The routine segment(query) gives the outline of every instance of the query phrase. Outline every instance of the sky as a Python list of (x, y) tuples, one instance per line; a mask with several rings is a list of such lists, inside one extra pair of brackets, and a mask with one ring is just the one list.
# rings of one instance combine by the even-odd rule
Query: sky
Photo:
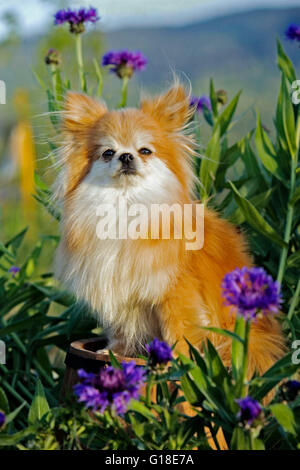
[[(94, 6), (98, 8), (98, 12), (101, 17), (101, 25), (103, 30), (111, 30), (123, 27), (163, 25), (181, 25), (251, 9), (260, 8), (283, 8), (299, 6), (299, 0), (183, 0), (74, 0), (65, 2), (66, 6), (78, 8), (82, 6)], [(0, 0), (0, 38), (5, 36), (5, 25), (1, 18), (5, 12), (10, 11), (17, 12), (23, 31), (26, 35), (35, 32), (42, 32), (43, 27), (49, 20), (57, 9), (57, 2), (48, 0)]]

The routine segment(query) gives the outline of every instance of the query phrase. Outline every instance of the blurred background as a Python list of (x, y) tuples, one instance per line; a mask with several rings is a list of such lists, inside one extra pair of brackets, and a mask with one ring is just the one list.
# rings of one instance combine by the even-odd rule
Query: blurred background
[[(57, 234), (57, 224), (33, 198), (34, 188), (33, 174), (35, 169), (43, 179), (50, 183), (54, 176), (50, 170), (49, 143), (53, 131), (48, 117), (43, 115), (47, 110), (47, 97), (37, 75), (46, 83), (50, 83), (50, 72), (44, 61), (48, 48), (57, 48), (62, 54), (62, 68), (71, 80), (72, 89), (79, 89), (74, 52), (74, 36), (69, 33), (67, 25), (54, 26), (54, 14), (59, 8), (96, 6), (101, 20), (94, 25), (89, 25), (83, 37), (84, 59), (89, 81), (93, 84), (93, 57), (101, 64), (102, 54), (110, 49), (121, 49), (140, 50), (148, 59), (148, 65), (145, 71), (135, 75), (130, 84), (129, 101), (131, 105), (137, 104), (140, 91), (159, 92), (171, 82), (173, 70), (186, 82), (191, 81), (193, 95), (209, 94), (209, 78), (214, 79), (216, 89), (225, 89), (230, 100), (241, 88), (243, 91), (237, 114), (241, 118), (232, 131), (232, 137), (236, 139), (246, 134), (255, 123), (255, 109), (259, 109), (264, 126), (272, 133), (273, 129), (272, 119), (280, 79), (276, 64), (276, 36), (280, 39), (298, 70), (300, 65), (300, 50), (284, 38), (284, 32), (290, 23), (300, 23), (300, 13), (299, 0), (184, 0), (150, 0), (146, 2), (139, 0), (97, 0), (89, 1), (21, 0), (0, 1), (0, 79), (6, 83), (6, 104), (0, 104), (0, 240), (5, 241), (23, 227), (29, 226), (24, 251), (42, 234)], [(120, 84), (116, 77), (103, 70), (104, 80), (103, 95), (109, 106), (114, 106), (119, 102)], [(50, 247), (42, 260), (42, 268), (50, 268), (52, 255)], [(203, 118), (201, 135), (204, 141), (208, 136)]]

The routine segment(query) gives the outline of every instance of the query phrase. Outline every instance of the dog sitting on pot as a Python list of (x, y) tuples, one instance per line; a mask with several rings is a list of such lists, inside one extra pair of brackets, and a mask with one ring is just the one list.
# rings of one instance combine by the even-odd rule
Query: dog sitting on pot
[[(182, 85), (176, 83), (167, 92), (159, 96), (142, 100), (139, 109), (131, 108), (109, 111), (104, 103), (82, 94), (70, 92), (66, 97), (62, 130), (64, 144), (61, 149), (63, 167), (57, 192), (63, 204), (62, 237), (56, 258), (56, 274), (77, 297), (88, 303), (109, 335), (109, 348), (124, 355), (134, 355), (143, 351), (144, 344), (155, 337), (176, 345), (176, 350), (187, 353), (187, 340), (200, 349), (205, 338), (209, 337), (229, 367), (231, 354), (231, 340), (200, 328), (210, 326), (232, 330), (236, 317), (224, 303), (221, 293), (221, 282), (225, 275), (236, 268), (252, 265), (245, 240), (235, 228), (205, 206), (203, 223), (197, 224), (197, 204), (193, 195), (195, 180), (191, 165), (194, 143), (188, 132), (188, 126), (193, 110), (190, 106), (190, 98)], [(261, 374), (282, 355), (284, 342), (278, 321), (270, 316), (252, 322), (249, 349), (249, 374), (256, 370)], [(137, 233), (143, 225), (147, 236), (129, 236), (124, 231), (118, 236), (107, 236), (108, 230), (100, 220), (107, 208), (115, 209), (109, 218), (106, 214), (108, 224), (124, 225), (125, 209), (129, 208), (126, 221), (132, 222), (136, 213), (130, 211), (132, 205), (149, 209), (136, 225)], [(151, 208), (158, 205), (168, 207), (174, 205), (178, 208), (192, 207), (192, 217), (180, 220), (174, 216), (169, 218), (169, 237), (164, 237), (166, 219), (162, 211), (158, 219), (155, 237), (151, 236)], [(198, 231), (202, 231), (203, 244), (195, 249), (187, 249), (187, 243)], [(185, 225), (182, 238), (177, 236), (179, 222)]]

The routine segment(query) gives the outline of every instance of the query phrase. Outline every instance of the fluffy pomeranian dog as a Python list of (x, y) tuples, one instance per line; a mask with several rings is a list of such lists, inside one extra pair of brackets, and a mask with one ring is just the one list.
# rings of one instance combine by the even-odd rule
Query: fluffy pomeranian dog
[[(165, 93), (152, 99), (143, 99), (138, 109), (131, 108), (109, 111), (104, 103), (79, 93), (69, 93), (66, 98), (62, 132), (64, 144), (62, 149), (63, 165), (59, 187), (63, 205), (62, 237), (56, 259), (56, 274), (80, 300), (84, 300), (90, 306), (109, 333), (109, 347), (123, 354), (134, 355), (142, 351), (145, 343), (156, 337), (176, 346), (177, 350), (187, 354), (187, 340), (199, 349), (207, 336), (212, 341), (226, 364), (230, 366), (231, 340), (200, 328), (211, 326), (233, 330), (235, 317), (222, 298), (220, 285), (225, 274), (238, 267), (252, 265), (244, 238), (234, 227), (206, 207), (204, 213), (204, 244), (200, 250), (186, 250), (186, 237), (174, 238), (175, 223), (172, 219), (170, 240), (162, 237), (164, 219), (160, 219), (159, 236), (155, 238), (129, 238), (103, 239), (99, 233), (97, 210), (100, 204), (118, 205), (120, 199), (127, 204), (140, 204), (149, 207), (153, 204), (190, 204), (194, 207), (193, 189), (195, 184), (191, 162), (194, 144), (187, 131), (192, 111), (189, 105), (189, 97), (183, 86), (177, 83)], [(249, 374), (256, 370), (261, 374), (281, 355), (284, 348), (280, 326), (275, 318), (265, 317), (252, 324), (249, 349)]]

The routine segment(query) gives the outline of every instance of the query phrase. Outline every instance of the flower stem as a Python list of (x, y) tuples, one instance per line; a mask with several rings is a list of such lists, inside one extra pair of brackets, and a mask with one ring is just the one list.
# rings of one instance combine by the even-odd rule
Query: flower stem
[(96, 73), (98, 83), (97, 90), (97, 96), (99, 97), (102, 95), (103, 83), (102, 75), (101, 70), (96, 59), (94, 57), (93, 61)]
[(83, 60), (82, 51), (82, 47), (81, 34), (76, 34), (75, 41), (76, 39), (76, 54), (78, 66), (79, 76), (82, 91), (87, 92), (86, 82), (84, 72)]
[(57, 83), (57, 69), (55, 64), (51, 64), (50, 68), (51, 72), (52, 85), (53, 89), (53, 96), (56, 97)]
[(151, 407), (151, 393), (153, 385), (153, 380), (154, 378), (152, 373), (150, 371), (149, 379), (147, 383), (146, 390), (146, 402), (147, 406)]
[(249, 343), (250, 331), (251, 323), (248, 319), (245, 322), (245, 334), (244, 339), (243, 360), (242, 368), (241, 387), (241, 397), (245, 397), (247, 394), (247, 385), (248, 361), (248, 357)]
[(125, 76), (122, 80), (122, 87), (121, 96), (121, 100), (118, 106), (120, 108), (122, 108), (126, 106), (127, 100), (128, 84), (129, 78)]

